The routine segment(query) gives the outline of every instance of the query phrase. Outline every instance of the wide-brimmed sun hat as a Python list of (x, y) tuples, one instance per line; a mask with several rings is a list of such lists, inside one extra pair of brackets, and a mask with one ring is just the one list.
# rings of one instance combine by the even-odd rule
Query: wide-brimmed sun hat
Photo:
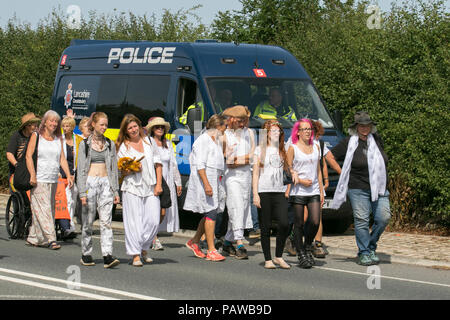
[(37, 123), (41, 121), (41, 119), (36, 116), (35, 115), (33, 112), (32, 112), (25, 114), (21, 119), (21, 125), (19, 130), (21, 130), (26, 126), (33, 123)]
[(358, 124), (367, 125), (367, 124), (371, 124), (375, 126), (377, 125), (377, 123), (373, 121), (367, 111), (357, 111), (354, 117), (354, 122), (355, 123), (351, 124), (349, 128), (354, 129), (355, 129)]
[(168, 133), (170, 128), (170, 124), (167, 122), (161, 117), (153, 117), (151, 118), (150, 118), (146, 127), (145, 128), (149, 134), (150, 134), (153, 127), (156, 126), (161, 125), (165, 126), (166, 132), (167, 133)]

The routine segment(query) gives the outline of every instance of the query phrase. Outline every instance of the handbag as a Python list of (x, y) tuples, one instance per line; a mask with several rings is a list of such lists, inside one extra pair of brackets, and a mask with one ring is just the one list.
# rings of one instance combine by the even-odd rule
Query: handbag
[[(27, 191), (32, 189), (34, 187), (30, 183), (30, 174), (27, 167), (26, 160), (26, 152), (24, 152), (21, 158), (19, 158), (15, 169), (13, 181), (13, 185), (16, 190), (23, 191)], [(37, 158), (39, 139), (39, 135), (37, 132), (37, 137), (35, 149), (32, 156), (35, 170), (37, 170)], [(27, 150), (30, 139), (29, 137), (24, 150)]]
[(283, 185), (286, 185), (293, 184), (292, 176), (291, 173), (285, 170), (283, 170)]
[(160, 207), (163, 208), (169, 208), (172, 206), (170, 189), (164, 178), (162, 178), (162, 193), (159, 195), (160, 199)]

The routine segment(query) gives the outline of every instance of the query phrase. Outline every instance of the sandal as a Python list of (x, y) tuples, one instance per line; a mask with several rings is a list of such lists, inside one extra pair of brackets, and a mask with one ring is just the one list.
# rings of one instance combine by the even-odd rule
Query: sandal
[(289, 264), (285, 262), (282, 258), (275, 258), (274, 260), (273, 258), (273, 263), (280, 266), (280, 268), (285, 269), (289, 269), (291, 268)]
[(58, 244), (57, 243), (56, 241), (53, 241), (48, 244), (48, 248), (52, 250), (57, 250), (61, 248), (62, 247)]
[(26, 241), (25, 245), (31, 247), (37, 247), (39, 246), (30, 242)]

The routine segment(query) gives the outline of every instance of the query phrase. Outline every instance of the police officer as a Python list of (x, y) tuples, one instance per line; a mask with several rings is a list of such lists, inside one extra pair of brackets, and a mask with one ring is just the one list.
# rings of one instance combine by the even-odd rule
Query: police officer
[[(188, 124), (187, 123), (187, 117), (189, 110), (196, 108), (200, 108), (201, 110), (201, 120), (203, 123), (204, 119), (204, 113), (205, 115), (204, 105), (203, 101), (199, 99), (196, 100), (200, 100), (189, 106), (183, 115), (179, 118), (179, 122), (184, 125)], [(213, 100), (215, 99), (216, 91), (211, 86), (211, 93)], [(197, 96), (198, 98), (199, 94), (197, 91)]]
[[(211, 97), (215, 107), (217, 113), (223, 112), (227, 108), (237, 104), (233, 102), (233, 92), (229, 89), (224, 89), (220, 90), (219, 94), (216, 101), (216, 88), (211, 84), (210, 89)], [(198, 101), (187, 108), (186, 112), (180, 117), (179, 122), (182, 124), (186, 125), (187, 121), (187, 115), (189, 110), (197, 107), (201, 109), (201, 121), (204, 121), (204, 117), (205, 113), (203, 101)]]
[(269, 100), (264, 101), (259, 104), (256, 108), (254, 114), (255, 117), (259, 117), (265, 119), (275, 119), (278, 117), (288, 120), (293, 121), (297, 121), (297, 119), (294, 111), (289, 105), (286, 110), (282, 107), (282, 103), (283, 97), (279, 88), (271, 88), (269, 92)]

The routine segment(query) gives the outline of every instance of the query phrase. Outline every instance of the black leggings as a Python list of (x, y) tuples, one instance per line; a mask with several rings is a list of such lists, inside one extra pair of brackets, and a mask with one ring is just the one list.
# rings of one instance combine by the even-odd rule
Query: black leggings
[[(294, 241), (297, 252), (306, 248), (306, 247), (311, 245), (317, 233), (319, 227), (320, 221), (321, 210), (320, 209), (320, 196), (303, 197), (295, 199), (291, 196), (290, 202), (293, 206), (294, 210)], [(304, 223), (304, 208), (306, 204), (308, 211), (308, 217), (305, 225)]]
[(277, 219), (277, 231), (275, 257), (279, 258), (282, 257), (283, 252), (286, 239), (287, 239), (289, 231), (288, 224), (288, 203), (283, 192), (278, 193), (272, 192), (263, 193), (259, 193), (261, 209), (258, 209), (258, 213), (261, 232), (261, 243), (265, 260), (266, 261), (271, 260), (270, 239), (270, 235), (272, 218)]

